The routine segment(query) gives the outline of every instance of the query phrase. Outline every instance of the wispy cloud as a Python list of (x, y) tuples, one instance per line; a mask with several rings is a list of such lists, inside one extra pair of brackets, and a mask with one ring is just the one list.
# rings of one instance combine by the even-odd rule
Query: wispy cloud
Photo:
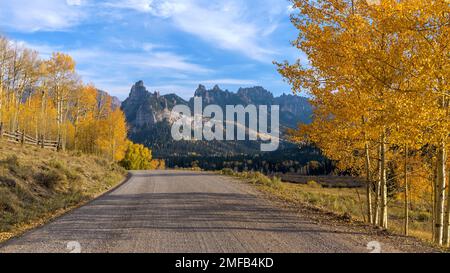
[[(276, 22), (262, 22), (261, 18), (254, 17), (253, 13), (249, 12), (249, 7), (243, 1), (231, 0), (226, 2), (214, 0), (210, 1), (200, 0), (128, 0), (109, 2), (105, 4), (110, 7), (132, 9), (144, 13), (148, 13), (158, 17), (169, 18), (174, 25), (181, 30), (196, 36), (218, 48), (235, 51), (239, 52), (253, 59), (261, 61), (270, 61), (277, 52), (267, 41), (261, 38), (267, 36), (274, 32), (278, 26)], [(272, 11), (265, 10), (267, 14), (259, 14), (267, 19), (271, 16)], [(272, 0), (261, 0), (263, 3), (269, 1), (273, 5)]]
[[(72, 49), (57, 45), (55, 46), (44, 44), (36, 44), (19, 41), (20, 45), (37, 50), (43, 58), (49, 58), (53, 52), (59, 51), (71, 55), (78, 64), (82, 64), (78, 71), (85, 82), (91, 82), (101, 88), (111, 92), (118, 96), (123, 97), (124, 94), (123, 87), (124, 82), (130, 82), (129, 77), (142, 77), (149, 73), (153, 76), (157, 76), (169, 78), (173, 81), (177, 81), (202, 75), (207, 75), (213, 73), (214, 71), (201, 65), (190, 62), (189, 58), (184, 56), (167, 51), (162, 51), (154, 50), (149, 47), (145, 47), (139, 52), (120, 52), (108, 51), (98, 48), (78, 48)], [(129, 75), (123, 75), (123, 70), (128, 71), (134, 71)], [(163, 90), (168, 90), (167, 86)], [(187, 91), (185, 87), (181, 89)]]
[(143, 47), (143, 52), (132, 53), (130, 52), (118, 52), (108, 51), (97, 48), (88, 48), (68, 49), (63, 46), (42, 44), (36, 44), (19, 41), (18, 43), (26, 47), (31, 48), (39, 52), (42, 57), (46, 58), (50, 57), (53, 52), (61, 51), (72, 56), (76, 62), (88, 63), (93, 65), (110, 66), (117, 66), (122, 65), (132, 67), (139, 69), (151, 68), (155, 70), (167, 69), (171, 71), (177, 71), (202, 74), (207, 74), (214, 71), (203, 66), (189, 61), (190, 58), (167, 51), (163, 51), (153, 50), (151, 46), (145, 45)]
[(185, 10), (188, 5), (186, 5), (189, 0), (182, 1), (164, 0), (115, 0), (109, 1), (103, 3), (102, 6), (112, 8), (128, 9), (140, 12), (150, 13), (156, 16), (167, 17), (171, 16), (176, 12), (181, 10)]
[(25, 0), (0, 0), (0, 25), (9, 29), (13, 29), (27, 32), (42, 31), (49, 31), (66, 29), (76, 25), (83, 20), (84, 15), (81, 9), (82, 1), (80, 0), (35, 0), (31, 1)]
[(91, 83), (122, 98), (126, 97), (132, 84), (138, 80), (145, 80), (151, 91), (157, 89), (163, 92), (175, 92), (184, 97), (190, 97), (199, 83), (209, 86), (217, 84), (231, 90), (240, 86), (262, 85), (269, 87), (273, 91), (287, 89), (272, 65), (272, 60), (293, 59), (301, 59), (307, 61), (297, 50), (289, 48), (289, 39), (295, 39), (295, 35), (290, 35), (287, 0), (138, 0), (0, 0), (0, 31), (13, 39), (24, 40), (23, 44), (40, 52), (42, 57), (47, 58), (56, 50), (72, 55), (78, 64), (77, 68), (84, 81)]
[(79, 49), (66, 51), (78, 62), (89, 63), (92, 65), (104, 67), (121, 67), (133, 68), (136, 70), (144, 70), (150, 73), (157, 73), (162, 70), (167, 70), (171, 72), (188, 72), (191, 74), (206, 74), (214, 71), (210, 69), (198, 64), (190, 62), (187, 57), (170, 52), (164, 51), (148, 51), (144, 53), (116, 52), (100, 50), (102, 49), (90, 48), (92, 49)]
[(249, 85), (257, 85), (259, 81), (247, 79), (222, 78), (218, 79), (213, 79), (203, 80), (193, 81), (189, 81), (189, 83), (195, 84), (214, 85), (218, 84), (219, 85), (223, 84), (224, 85), (234, 85), (238, 86)]
[[(177, 29), (195, 36), (217, 48), (238, 52), (255, 60), (267, 62), (272, 60), (277, 53), (276, 47), (272, 45), (269, 36), (279, 27), (276, 19), (278, 15), (286, 13), (286, 2), (282, 0), (261, 0), (257, 3), (238, 0), (223, 1), (219, 0), (111, 0), (107, 1), (69, 0), (36, 0), (32, 1), (24, 0), (0, 0), (0, 26), (21, 31), (29, 32), (38, 31), (65, 30), (85, 22), (89, 22), (94, 18), (98, 20), (107, 19), (108, 10), (129, 10), (167, 19)], [(270, 6), (270, 8), (260, 9), (260, 5)], [(139, 20), (145, 21), (145, 17)]]

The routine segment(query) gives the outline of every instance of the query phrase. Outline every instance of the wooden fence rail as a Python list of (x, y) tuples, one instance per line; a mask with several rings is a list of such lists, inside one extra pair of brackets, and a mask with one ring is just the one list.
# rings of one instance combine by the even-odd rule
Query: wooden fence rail
[(13, 132), (4, 132), (0, 126), (0, 139), (4, 138), (8, 141), (14, 143), (18, 143), (23, 145), (25, 144), (37, 146), (42, 148), (49, 149), (58, 150), (59, 146), (59, 145), (58, 141), (47, 140), (42, 137), (39, 138), (35, 138), (24, 133), (19, 131)]

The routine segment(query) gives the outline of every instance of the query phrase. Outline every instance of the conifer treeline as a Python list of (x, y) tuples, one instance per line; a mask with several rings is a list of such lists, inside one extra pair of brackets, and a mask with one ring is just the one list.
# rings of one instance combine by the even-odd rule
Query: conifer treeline
[(431, 200), (428, 209), (433, 215), (433, 238), (436, 244), (449, 245), (450, 200), (448, 193), (448, 159), (450, 119), (450, 3), (446, 0), (385, 0), (377, 1), (355, 0), (292, 0), (298, 12), (292, 16), (292, 22), (300, 33), (298, 39), (292, 44), (306, 54), (309, 62), (285, 63), (279, 64), (279, 71), (291, 84), (295, 92), (308, 91), (315, 109), (313, 123), (293, 133), (298, 141), (309, 140), (321, 148), (328, 157), (337, 161), (343, 170), (350, 170), (356, 175), (365, 176), (367, 183), (367, 218), (370, 223), (388, 228), (388, 208), (393, 197), (400, 197), (404, 200), (405, 216), (404, 233), (408, 233), (408, 214), (411, 199)]
[(99, 93), (94, 86), (83, 84), (75, 69), (75, 61), (68, 55), (60, 53), (55, 53), (47, 60), (41, 59), (36, 51), (24, 47), (3, 37), (0, 37), (0, 125), (4, 131), (14, 132), (19, 131), (39, 139), (58, 140), (61, 149), (78, 150), (87, 153), (102, 155), (114, 160), (119, 161), (123, 159), (127, 148), (127, 127), (124, 115), (119, 108), (114, 109), (112, 105), (112, 98), (104, 93)]

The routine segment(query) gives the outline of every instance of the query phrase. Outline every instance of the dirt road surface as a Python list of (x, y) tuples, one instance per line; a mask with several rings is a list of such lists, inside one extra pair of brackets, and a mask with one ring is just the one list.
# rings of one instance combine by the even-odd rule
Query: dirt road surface
[[(405, 246), (399, 247), (398, 240), (386, 240), (385, 236), (378, 235), (359, 229), (316, 221), (306, 215), (278, 206), (264, 197), (252, 186), (230, 178), (209, 173), (181, 171), (151, 171), (149, 172), (134, 172), (128, 181), (113, 191), (59, 218), (44, 226), (29, 232), (0, 246), (0, 252), (22, 252), (29, 253), (82, 251), (80, 252), (122, 253), (126, 252), (163, 253), (231, 253), (278, 252), (301, 253), (370, 252), (367, 246), (380, 247), (383, 252), (405, 252)], [(415, 246), (411, 245), (410, 250), (416, 250)]]

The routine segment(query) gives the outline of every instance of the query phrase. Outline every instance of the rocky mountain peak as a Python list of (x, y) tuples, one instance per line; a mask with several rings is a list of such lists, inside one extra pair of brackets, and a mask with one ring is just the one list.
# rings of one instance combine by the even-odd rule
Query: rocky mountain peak
[(194, 96), (199, 97), (201, 97), (206, 94), (207, 91), (205, 86), (200, 84), (196, 90)]
[[(187, 105), (193, 113), (194, 105), (194, 97), (187, 101), (175, 94), (171, 94), (161, 95), (157, 92), (151, 93), (145, 88), (143, 80), (135, 83), (131, 89), (130, 97), (125, 100), (122, 104), (122, 109), (126, 115), (127, 121), (130, 127), (129, 136), (133, 141), (144, 144), (152, 148), (158, 147), (160, 153), (182, 153), (188, 150), (198, 151), (198, 147), (202, 146), (201, 151), (206, 152), (203, 148), (208, 143), (181, 143), (172, 141), (170, 134), (171, 130), (170, 128), (171, 124), (174, 120), (171, 114), (171, 111), (175, 105)], [(309, 123), (312, 112), (312, 108), (307, 99), (299, 96), (286, 96), (276, 97), (270, 92), (259, 86), (247, 88), (240, 88), (238, 92), (232, 92), (227, 90), (223, 90), (217, 85), (210, 89), (200, 84), (195, 91), (195, 97), (201, 97), (204, 107), (212, 104), (219, 105), (223, 110), (228, 105), (280, 105), (280, 120), (281, 128), (296, 128), (299, 121)], [(239, 144), (234, 148), (230, 148), (229, 144), (224, 143), (216, 144), (219, 145), (226, 145), (226, 148), (217, 148), (211, 146), (208, 151), (212, 153), (241, 153), (242, 151), (251, 152), (247, 147), (248, 143)]]
[(132, 98), (141, 99), (146, 97), (150, 94), (147, 90), (145, 86), (143, 81), (142, 80), (137, 82), (132, 86), (130, 94), (130, 98)]

